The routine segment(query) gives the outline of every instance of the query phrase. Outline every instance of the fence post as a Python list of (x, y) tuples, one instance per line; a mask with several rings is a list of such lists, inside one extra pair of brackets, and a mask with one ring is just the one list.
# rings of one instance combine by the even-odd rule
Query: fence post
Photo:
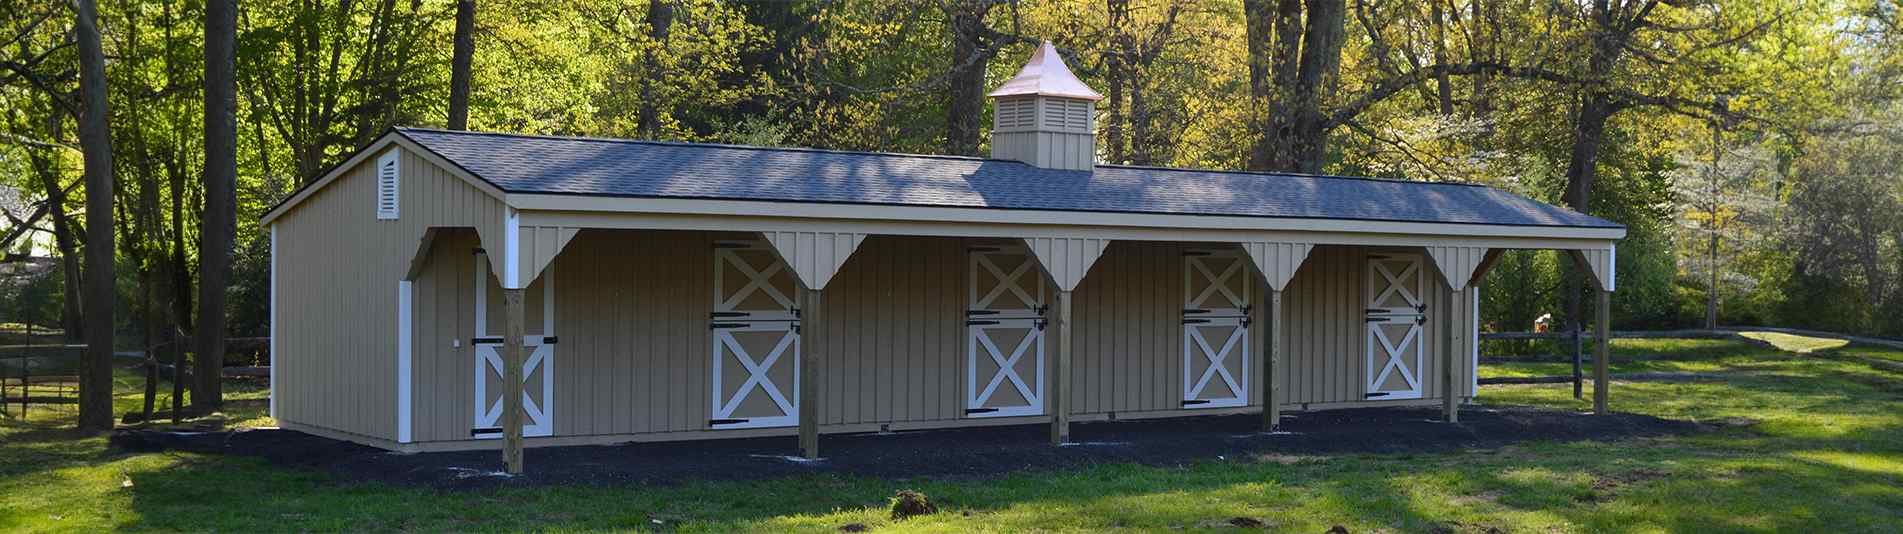
[(1572, 370), (1572, 380), (1575, 400), (1583, 400), (1583, 377), (1582, 364), (1583, 354), (1582, 325), (1580, 321), (1576, 319), (1571, 321), (1572, 325), (1572, 343), (1573, 347)]

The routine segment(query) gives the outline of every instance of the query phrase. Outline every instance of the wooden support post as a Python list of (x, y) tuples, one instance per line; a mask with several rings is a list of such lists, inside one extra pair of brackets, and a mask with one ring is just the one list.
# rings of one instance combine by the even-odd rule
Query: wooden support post
[(1282, 306), (1282, 290), (1272, 289), (1269, 291), (1268, 314), (1266, 326), (1265, 348), (1261, 353), (1266, 355), (1266, 361), (1262, 363), (1263, 406), (1263, 432), (1273, 432), (1278, 428), (1280, 419), (1279, 392), (1276, 379), (1281, 360), (1281, 335), (1284, 325)]
[(1594, 414), (1608, 414), (1609, 365), (1610, 315), (1610, 291), (1600, 289), (1598, 293), (1595, 347), (1594, 376)]
[(1458, 423), (1459, 407), (1458, 379), (1459, 355), (1461, 346), (1459, 333), (1460, 329), (1455, 327), (1455, 318), (1462, 316), (1461, 311), (1465, 309), (1463, 295), (1463, 291), (1456, 289), (1450, 292), (1445, 315), (1440, 321), (1443, 329), (1445, 342), (1442, 353), (1442, 385), (1443, 407), (1446, 421), (1450, 423)]
[(523, 472), (523, 434), (524, 338), (526, 333), (523, 289), (505, 289), (503, 294), (506, 322), (503, 349), (504, 373), (503, 412), (502, 421), (504, 433), (503, 459), (507, 474), (519, 474)]
[(1070, 389), (1070, 366), (1072, 346), (1071, 333), (1071, 302), (1072, 292), (1068, 290), (1059, 290), (1056, 295), (1053, 320), (1051, 326), (1056, 335), (1056, 355), (1052, 369), (1051, 388), (1047, 395), (1046, 405), (1051, 415), (1051, 443), (1055, 446), (1070, 442), (1069, 423), (1069, 409), (1067, 399)]
[(798, 375), (797, 402), (800, 454), (807, 459), (819, 459), (818, 407), (820, 402), (817, 397), (817, 370), (820, 356), (826, 348), (822, 324), (822, 312), (823, 290), (805, 290), (802, 295), (802, 306), (800, 317), (801, 354)]

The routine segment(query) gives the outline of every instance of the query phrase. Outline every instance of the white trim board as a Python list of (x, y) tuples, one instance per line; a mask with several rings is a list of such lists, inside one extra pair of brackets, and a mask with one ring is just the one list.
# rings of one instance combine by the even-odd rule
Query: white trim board
[(397, 347), (396, 357), (397, 371), (397, 425), (396, 434), (398, 443), (408, 443), (412, 441), (413, 421), (413, 386), (412, 382), (413, 364), (412, 350), (413, 332), (413, 282), (406, 280), (400, 280), (397, 285), (397, 312), (398, 320), (396, 341)]
[(279, 369), (282, 361), (279, 349), (278, 308), (278, 251), (276, 226), (272, 224), (269, 228), (270, 250), (269, 295), (269, 332), (268, 347), (270, 362), (268, 369), (269, 405), (269, 414), (275, 421), (279, 416), (278, 406), (279, 394)]

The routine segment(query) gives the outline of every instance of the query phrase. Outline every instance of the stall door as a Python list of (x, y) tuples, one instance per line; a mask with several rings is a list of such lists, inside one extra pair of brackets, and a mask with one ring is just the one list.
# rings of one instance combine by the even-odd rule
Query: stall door
[(1045, 297), (1044, 278), (1029, 250), (1021, 246), (974, 247), (969, 250), (969, 292), (966, 391), (966, 415), (971, 417), (1042, 415), (1044, 405), (1044, 355)]
[(1247, 259), (1239, 250), (1189, 250), (1184, 253), (1183, 359), (1184, 363), (1182, 407), (1187, 408), (1207, 408), (1245, 406), (1248, 402), (1250, 346), (1248, 332), (1252, 309), (1250, 304), (1252, 281)]
[(711, 428), (720, 429), (797, 426), (798, 422), (798, 399), (800, 351), (799, 310), (797, 306), (800, 288), (797, 279), (767, 243), (755, 240), (715, 242), (713, 313), (709, 321), (712, 334), (712, 409)]
[(1397, 400), (1422, 398), (1421, 374), (1424, 352), (1423, 326), (1426, 320), (1424, 297), (1427, 284), (1421, 255), (1376, 254), (1368, 256), (1368, 293), (1371, 297), (1366, 307), (1365, 374), (1366, 398), (1370, 400)]
[[(525, 311), (528, 333), (522, 340), (527, 357), (524, 363), (523, 404), (525, 415), (523, 433), (525, 437), (552, 436), (554, 409), (554, 370), (557, 338), (554, 333), (554, 267), (550, 266), (524, 293), (524, 307), (539, 305), (539, 314), (533, 307)], [(490, 275), (486, 255), (478, 254), (476, 262), (475, 337), (473, 341), (475, 361), (473, 438), (498, 439), (503, 435), (501, 423), (505, 390), (503, 352), (504, 339), (497, 331), (505, 327), (490, 324), (489, 311), (501, 309), (501, 291)]]

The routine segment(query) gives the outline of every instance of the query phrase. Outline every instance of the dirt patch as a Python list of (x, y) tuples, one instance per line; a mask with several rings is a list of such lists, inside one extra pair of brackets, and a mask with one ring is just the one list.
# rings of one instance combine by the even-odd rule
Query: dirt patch
[(1602, 477), (1596, 479), (1588, 492), (1575, 497), (1575, 501), (1585, 503), (1595, 503), (1606, 502), (1614, 499), (1621, 488), (1634, 484), (1645, 481), (1668, 476), (1668, 472), (1659, 469), (1643, 468), (1615, 475)]
[(1260, 433), (1258, 414), (1073, 424), (1072, 437), (1079, 445), (1049, 447), (1047, 425), (1030, 425), (876, 434), (823, 435), (820, 461), (803, 461), (791, 456), (797, 440), (781, 437), (591, 446), (535, 448), (527, 451), (527, 473), (519, 477), (503, 474), (497, 451), (401, 454), (286, 430), (181, 433), (126, 430), (114, 434), (112, 444), (126, 450), (178, 450), (263, 457), (275, 464), (327, 472), (344, 481), (372, 481), (441, 488), (473, 488), (528, 484), (661, 484), (693, 480), (762, 479), (811, 474), (839, 474), (899, 479), (920, 477), (983, 476), (1114, 463), (1174, 466), (1210, 461), (1306, 461), (1320, 455), (1360, 453), (1415, 453), (1497, 448), (1528, 441), (1610, 440), (1691, 433), (1707, 428), (1692, 422), (1621, 413), (1598, 416), (1575, 412), (1516, 407), (1499, 409), (1467, 408), (1458, 425), (1438, 422), (1439, 410), (1428, 408), (1374, 408), (1288, 414), (1279, 432)]

